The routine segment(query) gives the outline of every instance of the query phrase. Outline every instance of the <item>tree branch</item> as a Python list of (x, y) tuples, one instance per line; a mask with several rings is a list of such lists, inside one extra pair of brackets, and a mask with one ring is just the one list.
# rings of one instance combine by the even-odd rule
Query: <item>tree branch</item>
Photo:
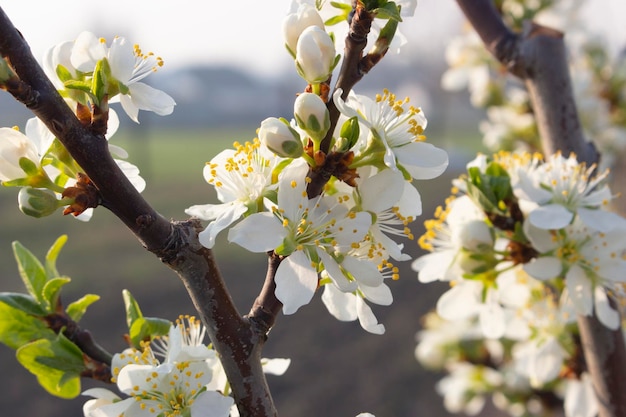
[[(598, 155), (593, 146), (585, 140), (578, 116), (570, 79), (562, 33), (532, 23), (527, 26), (522, 37), (510, 32), (497, 12), (491, 0), (456, 0), (460, 7), (491, 53), (515, 75), (523, 79), (529, 91), (544, 149), (548, 155), (559, 151), (567, 154), (574, 151), (580, 160), (590, 164), (598, 161)], [(591, 374), (600, 409), (599, 416), (604, 417), (614, 417), (626, 415), (626, 351), (621, 330), (612, 331), (601, 324), (595, 317), (579, 316), (578, 321), (587, 366)]]
[(276, 412), (261, 365), (261, 350), (264, 339), (257, 338), (250, 329), (250, 324), (239, 315), (229, 294), (211, 251), (200, 244), (197, 238), (200, 225), (196, 222), (171, 223), (155, 211), (135, 189), (111, 157), (104, 136), (94, 134), (82, 125), (46, 76), (32, 55), (29, 46), (0, 7), (0, 54), (9, 61), (20, 81), (27, 87), (20, 89), (23, 93), (18, 99), (46, 124), (86, 173), (107, 203), (107, 207), (130, 229), (145, 247), (156, 255), (179, 275), (205, 324), (212, 342), (221, 359), (242, 416), (275, 416)]

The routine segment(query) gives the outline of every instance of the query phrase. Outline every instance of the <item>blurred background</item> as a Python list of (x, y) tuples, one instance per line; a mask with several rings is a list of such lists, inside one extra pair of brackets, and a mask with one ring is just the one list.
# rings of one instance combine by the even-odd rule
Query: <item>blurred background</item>
[[(139, 125), (132, 123), (119, 110), (122, 126), (110, 142), (126, 149), (148, 183), (143, 195), (158, 211), (168, 218), (185, 219), (184, 208), (216, 201), (214, 192), (201, 178), (204, 163), (233, 142), (251, 140), (261, 121), (270, 116), (292, 118), (293, 97), (305, 87), (282, 44), (281, 22), (291, 1), (260, 2), (251, 0), (199, 6), (193, 1), (110, 1), (90, 4), (59, 0), (54, 2), (0, 1), (0, 5), (29, 42), (36, 57), (41, 57), (46, 49), (87, 29), (110, 40), (117, 34), (164, 58), (165, 66), (145, 82), (170, 94), (178, 102), (173, 114), (163, 118), (142, 111)], [(414, 358), (415, 334), (420, 328), (420, 318), (433, 307), (446, 285), (418, 283), (409, 263), (401, 264), (401, 279), (391, 284), (395, 300), (391, 307), (374, 307), (375, 314), (388, 330), (380, 337), (363, 331), (357, 322), (341, 323), (328, 314), (319, 297), (292, 316), (279, 316), (265, 349), (266, 357), (290, 357), (293, 363), (283, 377), (268, 377), (279, 413), (284, 416), (353, 416), (365, 410), (379, 416), (448, 416), (434, 387), (441, 375), (424, 370)], [(88, 292), (101, 295), (101, 300), (91, 307), (81, 322), (109, 352), (120, 352), (125, 346), (122, 336), (126, 332), (121, 289), (131, 290), (146, 315), (174, 319), (180, 314), (195, 314), (187, 293), (178, 278), (149, 253), (106, 209), (98, 209), (88, 224), (58, 215), (38, 220), (22, 215), (16, 205), (17, 189), (0, 189), (0, 291), (24, 291), (11, 252), (11, 241), (18, 240), (41, 258), (60, 233), (70, 238), (58, 261), (59, 272), (73, 278), (63, 297), (68, 303)], [(451, 162), (448, 172), (436, 180), (415, 184), (422, 194), (424, 218), (414, 223), (414, 236), (422, 235), (422, 223), (449, 194), (450, 182), (482, 148), (478, 124), (483, 114), (471, 107), (466, 94), (444, 92), (438, 85), (445, 67), (445, 45), (462, 30), (463, 18), (453, 1), (421, 0), (415, 16), (400, 27), (409, 42), (400, 55), (391, 52), (354, 88), (360, 94), (373, 94), (385, 88), (423, 108), (429, 122), (426, 132), (430, 142), (449, 151)], [(3, 415), (61, 417), (82, 415), (83, 397), (68, 401), (50, 397), (15, 360), (13, 351), (0, 344), (0, 409)], [(246, 252), (220, 238), (215, 249), (218, 262), (241, 312), (246, 313), (260, 289), (265, 272), (265, 256)], [(626, 27), (617, 23), (624, 4), (606, 0), (606, 7), (589, 8), (589, 26), (606, 33), (615, 45), (625, 45)], [(8, 94), (0, 93), (0, 126), (24, 125), (30, 114)], [(406, 242), (408, 254), (420, 255), (416, 242)], [(84, 389), (98, 384), (85, 380)]]

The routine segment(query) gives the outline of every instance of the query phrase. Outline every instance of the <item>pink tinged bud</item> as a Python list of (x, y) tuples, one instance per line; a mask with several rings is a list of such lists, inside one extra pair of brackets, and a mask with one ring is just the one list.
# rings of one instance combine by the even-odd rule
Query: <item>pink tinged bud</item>
[(59, 201), (56, 197), (55, 193), (49, 190), (43, 189), (39, 189), (28, 187), (22, 187), (18, 194), (18, 204), (20, 211), (27, 215), (37, 218), (44, 217), (52, 214), (59, 208)]
[(324, 30), (314, 26), (310, 26), (303, 31), (298, 40), (296, 48), (296, 66), (300, 76), (306, 80), (309, 84), (318, 84), (327, 80), (334, 66), (336, 54), (334, 44), (330, 36)]
[(291, 54), (295, 56), (297, 43), (298, 39), (304, 30), (310, 26), (315, 26), (324, 29), (324, 23), (316, 8), (309, 4), (301, 4), (296, 12), (287, 15), (283, 21), (283, 34), (286, 45)]
[(296, 99), (294, 105), (294, 115), (299, 127), (304, 130), (315, 139), (320, 139), (325, 136), (330, 126), (329, 114), (325, 103), (319, 96), (313, 93), (301, 93)]
[(37, 150), (33, 142), (30, 141), (27, 136), (12, 128), (0, 128), (0, 181), (8, 181), (26, 177), (27, 175), (20, 165), (20, 159), (25, 158), (33, 162), (34, 164), (38, 164), (39, 158)]
[(288, 158), (297, 158), (301, 156), (303, 152), (303, 146), (300, 138), (297, 132), (286, 123), (274, 117), (271, 117), (264, 120), (261, 124), (258, 134), (260, 140), (264, 145), (278, 156)]

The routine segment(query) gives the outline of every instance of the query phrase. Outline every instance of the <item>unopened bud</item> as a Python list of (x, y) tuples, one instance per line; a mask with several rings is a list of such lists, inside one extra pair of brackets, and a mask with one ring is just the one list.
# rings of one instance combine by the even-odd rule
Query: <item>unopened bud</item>
[(316, 26), (324, 30), (324, 23), (316, 8), (309, 4), (304, 3), (299, 5), (297, 12), (287, 15), (283, 22), (283, 33), (285, 41), (285, 44), (289, 52), (295, 57), (298, 39), (303, 31), (310, 26)]
[(296, 99), (294, 105), (294, 115), (299, 127), (305, 131), (315, 140), (321, 140), (326, 134), (330, 126), (330, 117), (325, 103), (317, 94), (311, 93), (301, 93)]
[(260, 140), (264, 145), (278, 156), (288, 158), (299, 158), (303, 153), (303, 146), (299, 135), (287, 122), (273, 117), (264, 120), (261, 124), (258, 134)]
[[(23, 169), (26, 168), (30, 171), (31, 165), (37, 166), (39, 158), (37, 150), (33, 142), (26, 136), (17, 130), (10, 128), (0, 128), (0, 181), (4, 182), (26, 177), (29, 174)], [(32, 163), (28, 164), (29, 160)]]
[(29, 187), (22, 187), (18, 194), (18, 204), (20, 211), (27, 215), (38, 218), (50, 215), (58, 209), (59, 205), (59, 201), (54, 192), (46, 189), (40, 189)]
[(296, 49), (296, 67), (301, 77), (305, 79), (310, 84), (318, 84), (327, 80), (336, 63), (336, 54), (334, 44), (330, 36), (322, 29), (316, 26), (308, 26), (302, 33), (298, 39)]

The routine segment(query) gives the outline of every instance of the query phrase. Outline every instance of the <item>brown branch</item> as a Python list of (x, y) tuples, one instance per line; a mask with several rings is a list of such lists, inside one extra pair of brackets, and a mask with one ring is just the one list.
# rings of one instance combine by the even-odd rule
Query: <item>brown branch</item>
[(276, 412), (261, 366), (261, 350), (263, 343), (251, 330), (249, 323), (240, 316), (236, 309), (216, 264), (212, 251), (201, 246), (197, 238), (200, 226), (195, 222), (171, 223), (155, 211), (134, 188), (111, 157), (105, 138), (91, 132), (83, 126), (47, 78), (32, 55), (26, 42), (0, 7), (0, 54), (8, 60), (23, 86), (20, 90), (24, 93), (18, 99), (46, 124), (85, 172), (96, 187), (107, 206), (135, 235), (146, 248), (152, 252), (177, 273), (185, 285), (206, 326), (210, 337), (221, 359), (242, 416), (275, 416)]
[[(598, 161), (598, 155), (593, 146), (585, 140), (578, 116), (570, 79), (562, 33), (532, 23), (527, 26), (522, 37), (511, 32), (506, 26), (490, 0), (456, 0), (460, 7), (491, 53), (515, 75), (523, 79), (529, 91), (545, 153), (550, 154), (560, 151), (567, 154), (574, 151), (580, 160), (590, 164)], [(626, 352), (621, 328), (614, 332), (604, 326), (594, 317), (578, 316), (578, 322), (587, 365), (591, 374), (600, 409), (599, 416), (604, 417), (626, 416)]]

